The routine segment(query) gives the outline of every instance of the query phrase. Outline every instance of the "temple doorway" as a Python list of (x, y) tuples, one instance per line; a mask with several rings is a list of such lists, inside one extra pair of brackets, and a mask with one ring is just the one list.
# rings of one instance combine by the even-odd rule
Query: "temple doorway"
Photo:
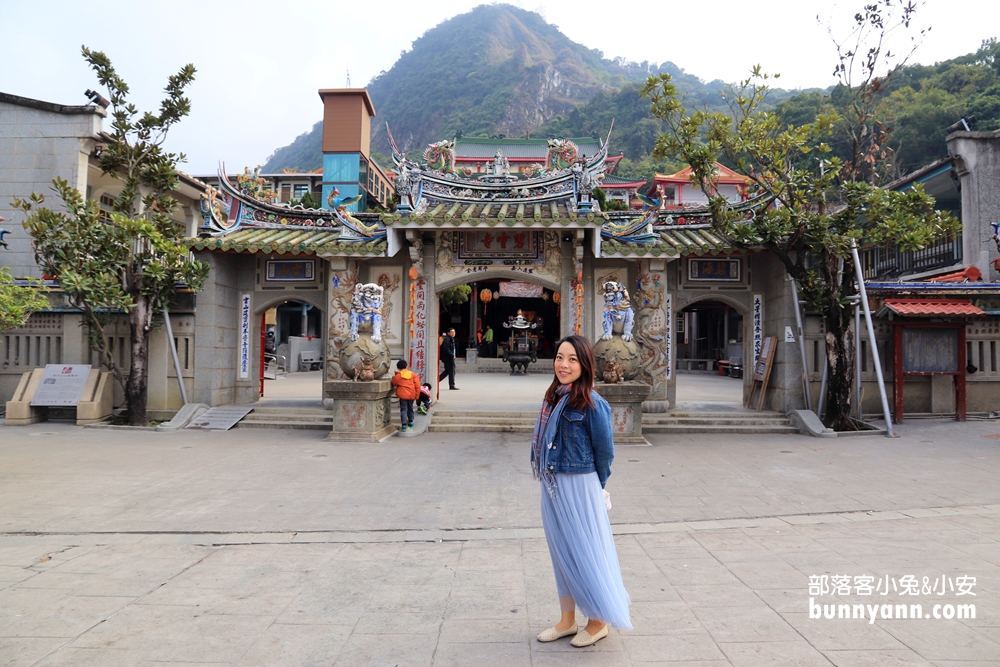
[(325, 318), (321, 309), (306, 301), (289, 299), (266, 308), (262, 314), (263, 330), (264, 364), (262, 386), (262, 400), (282, 400), (321, 401), (323, 378), (323, 325)]
[(714, 300), (702, 300), (686, 307), (676, 314), (675, 340), (676, 360), (676, 401), (678, 407), (722, 406), (743, 407), (745, 319), (739, 309), (723, 302)]
[[(457, 358), (462, 359), (495, 359), (502, 356), (501, 343), (507, 341), (511, 332), (510, 326), (519, 315), (534, 325), (529, 334), (536, 347), (538, 359), (552, 359), (555, 342), (559, 339), (561, 310), (559, 293), (535, 283), (507, 280), (485, 280), (449, 288), (439, 293), (439, 320), (442, 333), (453, 327), (456, 331)], [(492, 345), (488, 340), (492, 331)], [(467, 355), (470, 350), (476, 355)]]

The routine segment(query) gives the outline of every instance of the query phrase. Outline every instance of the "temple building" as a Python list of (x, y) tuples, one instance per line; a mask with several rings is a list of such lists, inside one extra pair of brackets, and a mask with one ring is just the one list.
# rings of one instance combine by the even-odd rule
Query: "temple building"
[[(606, 284), (621, 284), (635, 313), (630, 332), (638, 351), (638, 381), (649, 387), (640, 411), (662, 411), (686, 399), (678, 390), (677, 373), (715, 371), (727, 363), (749, 369), (738, 385), (749, 396), (752, 369), (762, 354), (773, 361), (764, 406), (784, 412), (806, 406), (803, 357), (812, 394), (818, 397), (826, 349), (818, 318), (805, 314), (804, 335), (798, 335), (794, 294), (783, 267), (768, 252), (738, 252), (713, 232), (704, 199), (685, 171), (657, 176), (651, 189), (612, 176), (611, 131), (600, 139), (459, 139), (441, 141), (405, 156), (390, 139), (394, 170), (384, 170), (371, 159), (370, 132), (377, 113), (365, 89), (320, 90), (324, 110), (322, 174), (260, 174), (249, 169), (197, 179), (182, 175), (178, 217), (193, 253), (211, 267), (203, 291), (185, 294), (170, 308), (188, 402), (212, 405), (253, 404), (261, 397), (267, 346), (277, 346), (291, 368), (323, 367), (324, 388), (315, 400), (328, 399), (333, 386), (347, 377), (338, 359), (351, 340), (356, 286), (376, 284), (382, 299), (377, 311), (387, 352), (436, 384), (440, 333), (454, 327), (467, 364), (497, 365), (497, 349), (478, 345), (477, 332), (523, 321), (523, 336), (541, 360), (551, 355), (555, 340), (575, 332), (596, 342), (607, 329)], [(952, 156), (893, 185), (901, 190), (921, 182), (964, 221), (963, 235), (908, 254), (891, 248), (862, 248), (862, 263), (877, 317), (876, 338), (887, 383), (898, 383), (899, 413), (993, 411), (1000, 400), (998, 270), (995, 194), (998, 134), (965, 132), (948, 136)], [(0, 181), (8, 198), (46, 191), (52, 176), (67, 178), (94, 200), (115, 195), (117, 184), (95, 171), (104, 113), (98, 106), (70, 107), (0, 95), (0, 107), (20, 111), (0, 119), (16, 153), (7, 162), (34, 165)], [(7, 401), (24, 372), (47, 363), (91, 363), (79, 317), (53, 284), (51, 310), (34, 314), (23, 328), (0, 335), (0, 399)], [(165, 334), (157, 331), (150, 345), (150, 417), (164, 419), (182, 406)], [(12, 232), (0, 257), (18, 275), (39, 275), (19, 212), (0, 208)], [(719, 164), (718, 190), (749, 216), (771, 202), (751, 195), (746, 180)], [(902, 353), (941, 343), (953, 351), (946, 382)], [(872, 351), (862, 340), (860, 360), (865, 413), (879, 412)], [(598, 187), (631, 208), (621, 211), (603, 210), (593, 191)], [(631, 424), (636, 408), (619, 408), (616, 424)], [(127, 350), (127, 327), (116, 328), (117, 351)], [(458, 306), (449, 299), (459, 287), (470, 297)], [(39, 139), (40, 126), (59, 131), (59, 138)], [(977, 388), (966, 402), (961, 376)], [(309, 208), (300, 203), (306, 193), (319, 205)]]
[[(642, 351), (641, 378), (649, 387), (648, 408), (663, 409), (676, 401), (675, 368), (712, 370), (719, 359), (752, 363), (765, 336), (794, 321), (789, 289), (776, 262), (765, 253), (737, 253), (709, 230), (707, 210), (685, 209), (683, 221), (673, 218), (671, 209), (643, 202), (641, 210), (602, 211), (592, 191), (608, 178), (610, 140), (460, 139), (432, 143), (419, 156), (406, 156), (393, 145), (395, 212), (350, 211), (353, 195), (334, 181), (341, 162), (351, 161), (350, 170), (369, 155), (369, 132), (375, 112), (365, 90), (337, 90), (338, 105), (330, 105), (330, 91), (319, 92), (325, 104), (323, 209), (289, 208), (262, 196), (264, 185), (244, 176), (236, 182), (222, 174), (205, 203), (205, 222), (191, 249), (213, 268), (199, 300), (199, 323), (206, 311), (204, 336), (211, 336), (218, 322), (243, 317), (224, 337), (230, 356), (203, 347), (205, 380), (196, 383), (195, 400), (213, 404), (254, 402), (260, 394), (261, 367), (257, 350), (268, 310), (290, 303), (319, 313), (320, 330), (309, 330), (322, 340), (327, 383), (345, 378), (336, 359), (349, 334), (352, 291), (357, 283), (374, 283), (384, 288), (383, 335), (393, 357), (407, 359), (414, 370), (430, 379), (438, 374), (438, 335), (453, 326), (461, 348), (475, 349), (475, 333), (521, 313), (541, 322), (536, 337), (540, 357), (548, 356), (556, 339), (575, 332), (597, 340), (604, 324), (604, 283), (619, 282), (629, 290), (635, 315), (635, 339)], [(793, 369), (782, 367), (794, 357), (778, 354), (767, 402), (779, 410), (801, 403), (802, 391)], [(439, 295), (459, 285), (471, 286), (471, 302), (462, 308), (441, 307)], [(358, 109), (363, 122), (348, 126), (341, 121), (345, 107)], [(682, 173), (664, 184), (686, 193)], [(741, 204), (748, 212), (768, 202), (749, 199)], [(624, 183), (634, 193), (642, 184)]]

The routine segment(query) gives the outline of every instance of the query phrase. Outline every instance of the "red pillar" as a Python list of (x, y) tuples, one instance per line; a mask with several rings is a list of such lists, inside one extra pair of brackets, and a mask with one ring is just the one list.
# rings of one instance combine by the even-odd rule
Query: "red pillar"
[(904, 383), (903, 366), (903, 326), (897, 325), (893, 327), (894, 333), (894, 375), (893, 380), (895, 411), (894, 418), (897, 424), (903, 422), (903, 387)]
[(958, 344), (959, 348), (958, 353), (958, 373), (955, 377), (956, 391), (956, 421), (966, 421), (966, 371), (967, 361), (966, 338), (966, 327), (964, 323), (959, 326)]

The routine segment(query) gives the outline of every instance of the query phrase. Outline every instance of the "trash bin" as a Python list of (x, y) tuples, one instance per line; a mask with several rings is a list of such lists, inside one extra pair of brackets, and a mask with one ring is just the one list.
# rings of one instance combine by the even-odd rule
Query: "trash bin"
[(718, 368), (718, 376), (724, 376), (729, 374), (729, 370), (730, 362), (725, 360), (720, 360), (717, 362)]

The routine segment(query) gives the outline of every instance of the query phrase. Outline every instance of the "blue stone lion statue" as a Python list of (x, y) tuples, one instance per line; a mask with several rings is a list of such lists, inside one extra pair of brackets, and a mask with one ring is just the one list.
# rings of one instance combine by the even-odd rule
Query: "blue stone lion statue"
[(352, 299), (350, 313), (350, 330), (349, 337), (350, 341), (357, 341), (359, 337), (359, 326), (366, 323), (371, 325), (371, 338), (373, 342), (380, 343), (382, 339), (381, 334), (383, 301), (384, 297), (384, 288), (374, 283), (362, 284), (358, 282), (355, 287)]
[(634, 314), (630, 304), (628, 292), (622, 284), (618, 282), (610, 281), (603, 284), (604, 300), (603, 333), (601, 340), (611, 340), (614, 334), (615, 323), (620, 323), (622, 327), (622, 340), (631, 341), (633, 337), (632, 333), (634, 324)]

